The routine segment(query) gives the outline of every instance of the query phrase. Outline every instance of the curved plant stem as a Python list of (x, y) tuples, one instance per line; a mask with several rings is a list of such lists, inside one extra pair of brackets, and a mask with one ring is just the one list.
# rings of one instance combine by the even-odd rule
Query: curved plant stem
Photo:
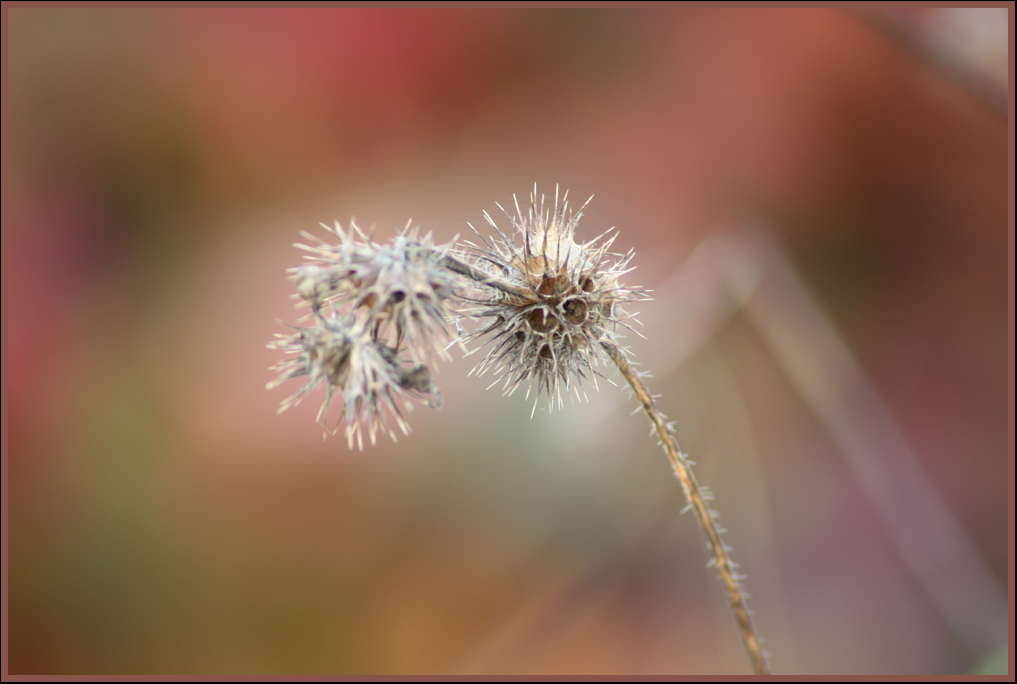
[(727, 591), (729, 601), (754, 670), (756, 674), (770, 674), (757, 637), (755, 633), (734, 566), (722, 541), (710, 510), (706, 504), (686, 459), (681, 453), (665, 420), (646, 385), (632, 367), (621, 348), (610, 342), (603, 342), (602, 347), (634, 390), (637, 398), (652, 424), (682, 486), (688, 503), (704, 533), (712, 558), (711, 564), (717, 566)]
[(533, 296), (528, 290), (496, 276), (483, 272), (470, 264), (462, 261), (450, 255), (445, 255), (440, 262), (442, 266), (453, 272), (476, 282), (496, 289), (504, 293), (525, 299), (529, 299)]

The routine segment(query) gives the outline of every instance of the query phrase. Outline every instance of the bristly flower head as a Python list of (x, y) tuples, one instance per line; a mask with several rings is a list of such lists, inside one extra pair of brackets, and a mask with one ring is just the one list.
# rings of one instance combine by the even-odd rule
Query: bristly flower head
[(327, 391), (318, 417), (328, 430), (328, 409), (336, 393), (343, 397), (347, 439), (352, 448), (354, 438), (363, 449), (362, 428), (366, 427), (372, 445), (379, 429), (396, 438), (391, 420), (405, 434), (410, 430), (404, 416), (412, 397), (435, 407), (442, 401), (427, 364), (433, 351), (444, 352), (436, 343), (448, 337), (447, 301), (456, 289), (457, 276), (440, 266), (449, 248), (433, 244), (430, 234), (422, 238), (409, 226), (388, 245), (377, 245), (352, 222), (348, 233), (337, 223), (334, 228), (323, 226), (339, 239), (335, 245), (304, 234), (318, 243), (313, 246), (295, 245), (309, 252), (311, 263), (291, 270), (299, 297), (310, 305), (314, 324), (283, 336), (268, 346), (291, 355), (272, 368), (280, 374), (268, 386), (269, 390), (290, 379), (307, 376), (304, 386), (281, 403), (280, 412), (298, 403), (303, 397), (323, 384)]
[(496, 279), (511, 283), (514, 291), (485, 289), (489, 298), (478, 300), (466, 316), (489, 319), (489, 323), (471, 337), (488, 336), (493, 348), (474, 370), (481, 374), (493, 368), (504, 381), (505, 393), (510, 394), (523, 383), (547, 395), (550, 409), (554, 399), (562, 405), (561, 390), (573, 389), (578, 397), (578, 382), (589, 372), (594, 375), (594, 362), (604, 354), (604, 346), (617, 347), (614, 330), (630, 317), (621, 309), (624, 303), (645, 297), (640, 290), (623, 287), (619, 282), (633, 254), (617, 255), (608, 251), (615, 238), (603, 239), (607, 233), (587, 243), (575, 243), (575, 231), (585, 204), (575, 214), (568, 208), (567, 193), (559, 200), (557, 188), (553, 207), (548, 207), (534, 187), (529, 208), (524, 212), (515, 199), (515, 216), (501, 208), (513, 226), (515, 235), (509, 238), (485, 211), (485, 217), (498, 236), (491, 241), (481, 235), (485, 247), (475, 247), (475, 266)]
[(268, 347), (282, 350), (291, 355), (272, 368), (280, 375), (267, 386), (272, 389), (287, 380), (303, 376), (309, 377), (300, 389), (281, 403), (280, 412), (300, 402), (303, 397), (324, 383), (327, 392), (318, 417), (327, 426), (329, 406), (337, 390), (343, 394), (347, 438), (351, 448), (355, 437), (359, 447), (363, 448), (362, 429), (366, 425), (371, 443), (375, 443), (379, 426), (395, 440), (395, 433), (386, 414), (390, 415), (404, 434), (410, 432), (403, 413), (410, 408), (405, 397), (411, 396), (432, 406), (440, 406), (440, 394), (432, 380), (429, 367), (422, 365), (409, 369), (401, 362), (395, 349), (374, 338), (365, 327), (366, 319), (356, 320), (329, 317), (318, 318), (316, 327), (295, 328), (296, 333), (290, 336), (282, 335)]
[(405, 340), (412, 358), (419, 363), (429, 359), (434, 344), (448, 340), (448, 301), (455, 287), (457, 277), (440, 266), (449, 246), (435, 245), (430, 234), (421, 237), (410, 224), (388, 245), (377, 244), (352, 221), (348, 231), (344, 231), (337, 221), (334, 228), (320, 224), (339, 239), (337, 244), (327, 243), (307, 233), (302, 234), (318, 244), (311, 246), (299, 244), (294, 246), (308, 251), (311, 263), (292, 270), (298, 293), (317, 312), (326, 303), (368, 317), (377, 327), (376, 336), (390, 339), (396, 347)]

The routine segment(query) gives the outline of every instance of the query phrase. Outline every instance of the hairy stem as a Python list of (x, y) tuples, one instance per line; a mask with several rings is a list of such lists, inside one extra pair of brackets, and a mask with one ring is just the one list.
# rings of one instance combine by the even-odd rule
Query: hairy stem
[(450, 255), (445, 255), (441, 261), (441, 265), (450, 271), (463, 276), (473, 281), (496, 289), (504, 293), (525, 299), (532, 299), (532, 293), (528, 290), (496, 276), (483, 271)]
[(690, 507), (706, 537), (707, 545), (727, 590), (729, 601), (754, 670), (756, 674), (770, 674), (751, 621), (738, 578), (710, 511), (705, 502), (686, 459), (681, 453), (666, 423), (646, 385), (632, 367), (621, 348), (611, 342), (603, 342), (602, 347), (634, 390), (637, 398), (654, 427), (665, 451), (681, 484)]

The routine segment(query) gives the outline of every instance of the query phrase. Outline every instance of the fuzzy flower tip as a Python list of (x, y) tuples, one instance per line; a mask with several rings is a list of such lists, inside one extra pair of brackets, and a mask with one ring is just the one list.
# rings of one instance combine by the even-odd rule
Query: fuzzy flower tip
[(474, 370), (479, 374), (494, 370), (508, 395), (524, 384), (547, 397), (549, 409), (562, 405), (562, 389), (579, 394), (579, 382), (589, 373), (595, 376), (594, 363), (605, 354), (604, 346), (618, 347), (614, 330), (631, 317), (622, 310), (623, 303), (646, 298), (642, 291), (621, 286), (620, 278), (631, 270), (628, 266), (633, 254), (619, 255), (608, 252), (615, 237), (605, 238), (607, 233), (585, 244), (575, 242), (575, 231), (585, 204), (574, 214), (569, 208), (566, 194), (559, 200), (557, 189), (553, 206), (547, 206), (534, 187), (529, 208), (524, 213), (516, 199), (514, 216), (500, 207), (514, 228), (510, 238), (487, 213), (485, 217), (498, 237), (489, 240), (478, 232), (484, 245), (474, 247), (474, 266), (490, 275), (491, 281), (509, 284), (499, 289), (486, 288), (465, 316), (486, 319), (487, 324), (470, 338), (487, 337), (492, 348)]
[(437, 344), (449, 337), (447, 301), (455, 290), (457, 276), (440, 266), (449, 249), (434, 244), (430, 235), (422, 237), (409, 226), (388, 245), (377, 244), (351, 221), (349, 230), (324, 226), (338, 241), (328, 242), (304, 233), (315, 245), (294, 245), (309, 252), (309, 263), (291, 270), (298, 296), (310, 306), (313, 326), (294, 328), (294, 334), (282, 335), (268, 347), (284, 351), (289, 356), (272, 368), (279, 376), (267, 385), (269, 390), (288, 380), (307, 376), (303, 387), (282, 402), (280, 412), (300, 402), (308, 394), (322, 385), (327, 389), (318, 418), (328, 428), (329, 407), (336, 395), (341, 395), (348, 442), (363, 448), (363, 429), (373, 445), (380, 430), (396, 438), (395, 427), (405, 434), (410, 430), (404, 414), (411, 408), (410, 397), (438, 407), (442, 401), (427, 364), (435, 348), (441, 354), (445, 348)]

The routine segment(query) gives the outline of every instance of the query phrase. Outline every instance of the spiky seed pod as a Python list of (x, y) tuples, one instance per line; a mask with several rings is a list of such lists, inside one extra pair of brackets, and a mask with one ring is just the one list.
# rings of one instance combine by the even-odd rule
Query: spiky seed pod
[(347, 438), (351, 448), (355, 437), (359, 447), (363, 448), (362, 428), (366, 427), (372, 445), (380, 428), (396, 440), (391, 418), (404, 434), (410, 431), (404, 415), (411, 407), (406, 398), (413, 397), (435, 407), (440, 405), (441, 397), (427, 366), (407, 367), (398, 357), (397, 350), (371, 336), (369, 319), (316, 316), (316, 326), (297, 329), (293, 335), (278, 335), (279, 339), (268, 346), (292, 355), (272, 368), (280, 375), (266, 386), (271, 389), (288, 380), (304, 376), (309, 377), (300, 389), (281, 403), (279, 413), (299, 403), (306, 395), (323, 384), (327, 391), (318, 418), (327, 428), (329, 408), (336, 393), (343, 396)]
[(440, 266), (449, 246), (435, 245), (430, 233), (422, 237), (409, 225), (388, 245), (376, 244), (352, 220), (348, 232), (337, 222), (334, 228), (321, 224), (340, 240), (332, 245), (306, 233), (317, 245), (295, 245), (308, 251), (311, 263), (292, 270), (298, 294), (317, 311), (328, 302), (344, 311), (363, 313), (376, 327), (372, 334), (398, 348), (405, 341), (411, 356), (417, 364), (428, 360), (436, 343), (449, 340), (447, 300), (452, 296), (457, 277)]
[(525, 382), (539, 394), (546, 394), (551, 409), (555, 398), (561, 407), (562, 389), (578, 391), (579, 381), (594, 371), (595, 361), (603, 356), (602, 344), (615, 345), (615, 328), (630, 317), (622, 310), (623, 303), (644, 297), (640, 290), (623, 287), (619, 282), (633, 254), (618, 255), (608, 252), (615, 236), (605, 239), (605, 234), (587, 243), (575, 243), (574, 234), (585, 204), (575, 214), (568, 208), (567, 193), (559, 200), (557, 189), (553, 207), (546, 206), (543, 194), (538, 199), (535, 187), (528, 210), (524, 213), (515, 199), (515, 216), (501, 208), (511, 222), (515, 235), (510, 239), (487, 213), (485, 217), (498, 237), (490, 240), (481, 235), (484, 246), (474, 248), (474, 266), (514, 287), (499, 289), (485, 288), (486, 297), (476, 301), (466, 316), (488, 319), (487, 325), (470, 337), (488, 336), (492, 349), (474, 370), (480, 374), (494, 368), (509, 395)]

